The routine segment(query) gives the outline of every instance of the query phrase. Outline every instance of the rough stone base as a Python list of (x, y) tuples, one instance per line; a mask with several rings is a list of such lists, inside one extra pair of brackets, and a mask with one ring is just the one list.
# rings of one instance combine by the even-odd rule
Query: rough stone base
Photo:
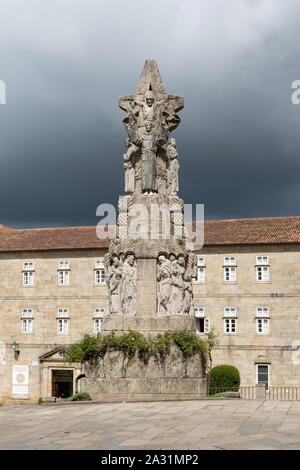
[(136, 401), (169, 400), (198, 399), (205, 397), (207, 384), (200, 354), (195, 354), (192, 358), (185, 359), (177, 346), (172, 345), (169, 353), (164, 360), (157, 360), (151, 357), (147, 363), (136, 356), (130, 360), (124, 356), (122, 352), (116, 351), (108, 351), (103, 358), (98, 358), (84, 364), (84, 371), (85, 377), (80, 380), (80, 390), (87, 392), (91, 395), (92, 400), (103, 401)]

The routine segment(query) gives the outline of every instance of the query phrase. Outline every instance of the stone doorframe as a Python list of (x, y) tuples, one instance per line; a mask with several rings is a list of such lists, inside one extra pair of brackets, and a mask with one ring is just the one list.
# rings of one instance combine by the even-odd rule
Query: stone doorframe
[(59, 353), (66, 351), (63, 347), (58, 347), (47, 353), (40, 356), (40, 396), (44, 398), (51, 397), (52, 393), (52, 370), (69, 370), (73, 371), (73, 392), (74, 394), (76, 389), (80, 392), (80, 381), (76, 380), (78, 376), (82, 374), (82, 363), (68, 363), (64, 362), (63, 358), (59, 358)]

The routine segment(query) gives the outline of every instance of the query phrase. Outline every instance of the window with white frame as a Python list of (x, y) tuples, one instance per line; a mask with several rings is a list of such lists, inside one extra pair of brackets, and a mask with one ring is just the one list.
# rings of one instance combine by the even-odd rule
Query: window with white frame
[(31, 308), (27, 308), (22, 310), (22, 316), (21, 321), (22, 329), (22, 333), (32, 333), (33, 329), (33, 311)]
[(257, 256), (256, 259), (256, 264), (259, 265), (267, 265), (269, 264), (268, 260), (268, 256)]
[(224, 265), (231, 265), (235, 266), (236, 264), (236, 257), (232, 256), (225, 256), (224, 259)]
[(70, 269), (70, 262), (67, 260), (59, 260), (58, 268), (61, 269)]
[(64, 317), (68, 318), (69, 317), (68, 310), (67, 308), (59, 308), (58, 311), (58, 317)]
[(61, 285), (68, 285), (70, 280), (70, 262), (67, 260), (59, 260), (58, 263), (58, 284)]
[(104, 262), (102, 259), (98, 259), (95, 263), (95, 283), (98, 284), (103, 284), (105, 283), (104, 266)]
[(58, 284), (63, 285), (68, 285), (69, 283), (70, 276), (69, 275), (69, 270), (59, 270), (58, 273)]
[(23, 263), (23, 285), (26, 286), (33, 286), (34, 284), (34, 262), (30, 261), (27, 261)]
[(256, 259), (256, 281), (259, 282), (268, 282), (269, 280), (269, 261), (268, 256), (257, 256)]
[(224, 310), (224, 333), (236, 333), (237, 331), (237, 324), (236, 311), (236, 307), (225, 307)]
[(268, 364), (256, 364), (256, 383), (259, 384), (264, 384), (267, 390), (269, 388), (270, 380), (270, 365)]
[(224, 281), (229, 282), (235, 282), (236, 280), (236, 269), (237, 271), (236, 264), (236, 257), (232, 256), (225, 256), (224, 259), (224, 267), (223, 265), (224, 273)]
[(205, 282), (205, 258), (203, 257), (197, 257), (197, 276), (198, 277), (194, 278), (194, 282)]
[(196, 322), (196, 334), (208, 334), (210, 331), (210, 319), (205, 316), (205, 311), (204, 307), (200, 307), (196, 306), (194, 307)]
[(256, 332), (259, 334), (268, 334), (269, 332), (269, 325), (270, 321), (269, 316), (269, 308), (267, 307), (259, 307), (257, 308), (256, 319)]
[(104, 315), (105, 309), (103, 308), (95, 308), (94, 313), (94, 331), (95, 333), (99, 333), (101, 332), (102, 320)]
[(67, 319), (58, 319), (57, 322), (57, 329), (58, 333), (63, 334), (67, 334), (69, 330), (69, 320)]
[(26, 271), (33, 271), (34, 269), (34, 262), (30, 261), (27, 261), (23, 263), (23, 270)]
[(60, 308), (58, 309), (57, 318), (57, 332), (61, 334), (67, 334), (69, 331), (69, 316), (68, 309), (66, 308)]

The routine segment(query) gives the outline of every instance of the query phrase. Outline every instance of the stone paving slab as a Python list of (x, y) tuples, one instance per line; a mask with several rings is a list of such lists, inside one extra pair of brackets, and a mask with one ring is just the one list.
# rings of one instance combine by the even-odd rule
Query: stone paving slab
[(300, 402), (229, 400), (219, 401), (215, 403), (211, 400), (173, 402), (92, 404), (87, 407), (79, 403), (73, 407), (54, 406), (50, 408), (37, 405), (12, 406), (0, 407), (0, 449), (58, 449), (63, 450), (78, 449), (127, 450), (140, 449), (184, 450), (257, 449), (300, 449)]

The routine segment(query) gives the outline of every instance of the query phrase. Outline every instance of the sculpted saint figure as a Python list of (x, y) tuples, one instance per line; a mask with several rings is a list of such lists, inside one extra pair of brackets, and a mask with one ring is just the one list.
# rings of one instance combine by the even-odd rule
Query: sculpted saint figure
[(152, 194), (157, 191), (157, 166), (156, 159), (157, 149), (159, 145), (163, 145), (167, 139), (167, 134), (164, 128), (161, 131), (160, 135), (153, 131), (153, 126), (151, 121), (147, 121), (145, 125), (146, 133), (138, 134), (134, 128), (130, 129), (127, 128), (128, 135), (131, 142), (136, 146), (141, 148), (141, 182), (142, 192), (145, 194)]
[(167, 103), (166, 99), (159, 101), (155, 101), (155, 96), (152, 90), (145, 92), (145, 99), (144, 103), (143, 101), (136, 100), (133, 102), (142, 108), (144, 121), (146, 122), (146, 121), (154, 123), (156, 119), (157, 109), (159, 106)]
[(168, 313), (168, 307), (170, 298), (171, 290), (171, 266), (170, 261), (166, 259), (165, 255), (160, 255), (158, 258), (157, 276), (158, 286), (158, 313)]
[(181, 313), (183, 306), (183, 274), (185, 270), (184, 263), (184, 256), (183, 260), (179, 257), (178, 261), (173, 254), (170, 256), (171, 268), (171, 277), (171, 304), (170, 308), (172, 313)]
[(119, 259), (115, 256), (113, 259), (112, 265), (108, 267), (106, 280), (108, 287), (110, 295), (109, 296), (109, 303), (110, 313), (121, 313), (120, 296), (120, 291), (122, 275), (122, 268)]
[(129, 254), (126, 258), (123, 265), (122, 291), (122, 312), (125, 314), (129, 314), (133, 315), (135, 312), (135, 302), (136, 280), (136, 275), (135, 258), (133, 254)]
[(137, 150), (136, 146), (130, 142), (129, 138), (128, 137), (125, 141), (126, 145), (128, 149), (127, 153), (123, 155), (123, 159), (125, 172), (125, 193), (128, 194), (132, 194), (134, 193), (135, 183), (135, 154)]
[(167, 158), (169, 162), (168, 183), (168, 192), (170, 196), (176, 196), (178, 193), (179, 188), (178, 177), (179, 164), (178, 161), (178, 153), (176, 147), (176, 142), (174, 138), (171, 138), (167, 147)]

